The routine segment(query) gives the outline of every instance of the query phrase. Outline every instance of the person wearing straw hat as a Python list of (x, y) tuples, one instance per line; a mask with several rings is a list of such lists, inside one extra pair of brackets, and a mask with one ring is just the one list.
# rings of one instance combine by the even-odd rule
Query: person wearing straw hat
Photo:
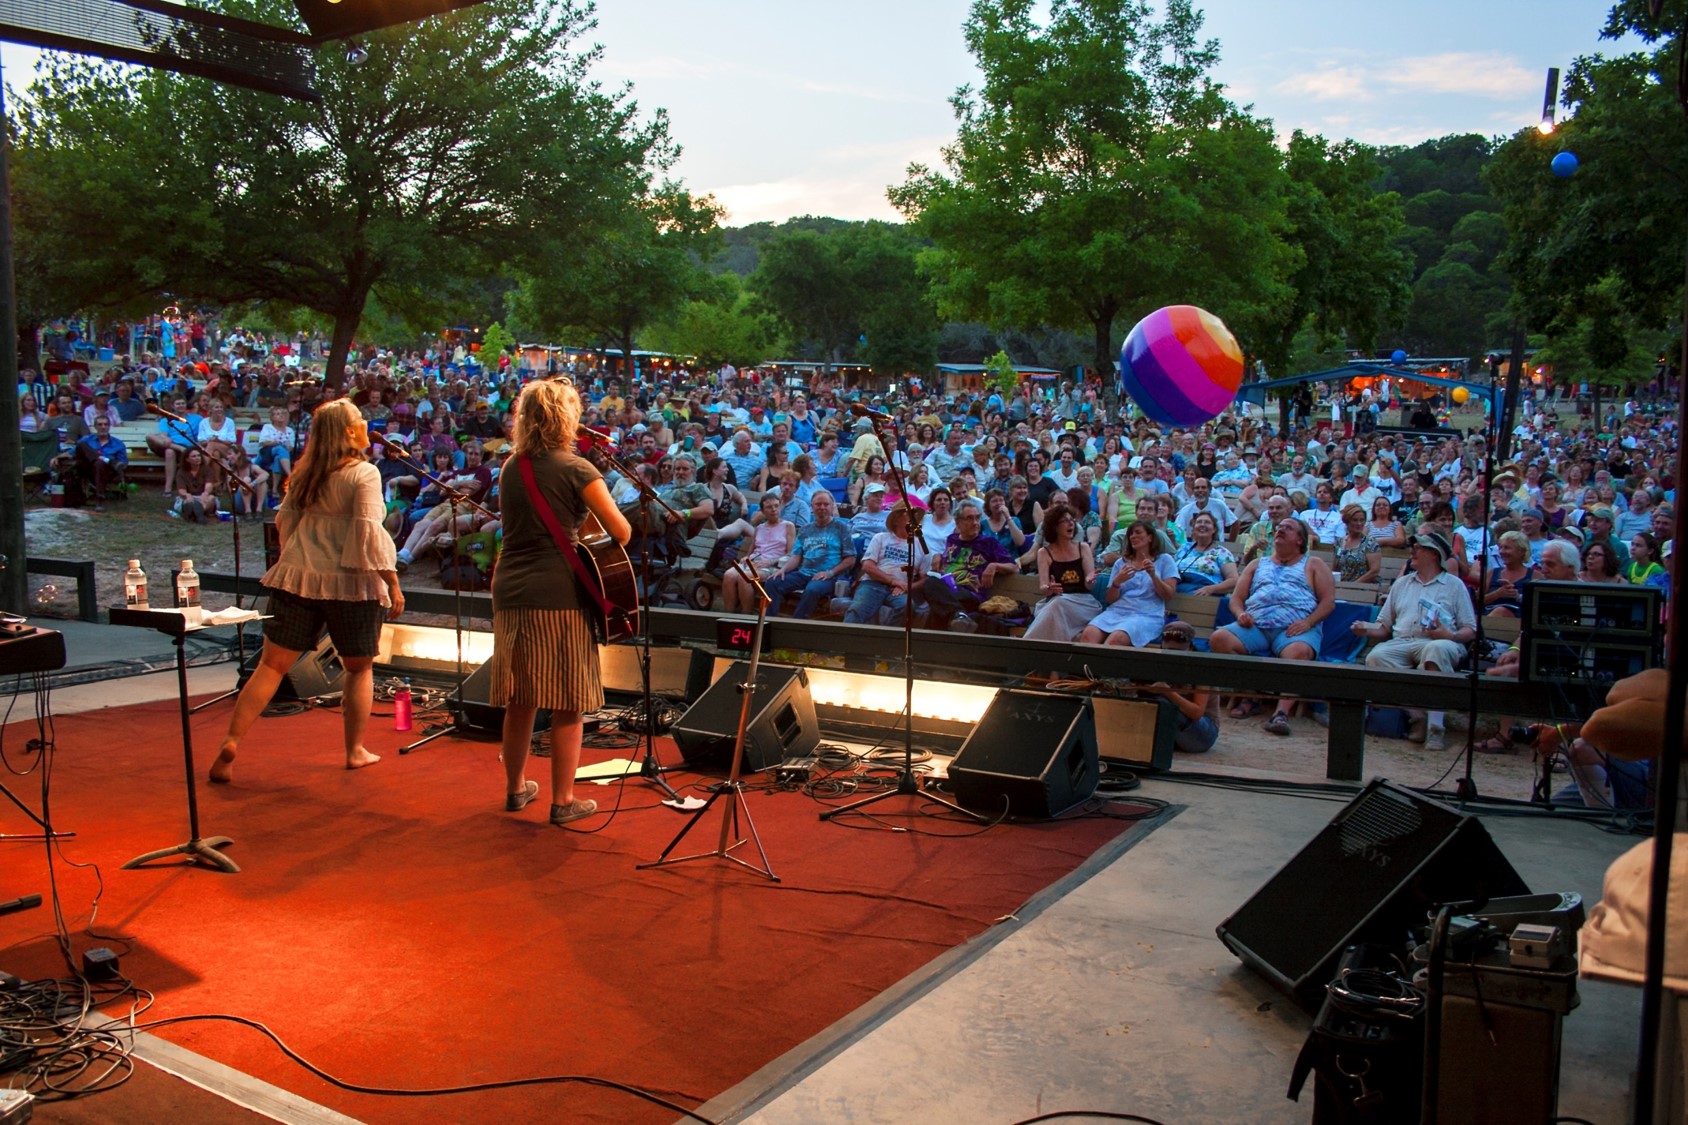
[[(1462, 581), (1444, 569), (1452, 547), (1440, 530), (1423, 530), (1413, 539), (1410, 568), (1394, 581), (1376, 622), (1356, 621), (1351, 628), (1355, 634), (1370, 638), (1387, 638), (1367, 655), (1367, 665), (1374, 668), (1417, 669), (1429, 671), (1452, 671), (1457, 668), (1477, 630), (1471, 599)], [(1411, 731), (1423, 730), (1426, 749), (1442, 749), (1444, 740), (1442, 713), (1409, 712)]]

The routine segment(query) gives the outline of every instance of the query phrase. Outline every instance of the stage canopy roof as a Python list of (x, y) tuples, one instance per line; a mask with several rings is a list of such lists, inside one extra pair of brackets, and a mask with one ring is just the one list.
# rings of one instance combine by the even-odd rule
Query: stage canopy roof
[(1495, 409), (1504, 388), (1500, 386), (1423, 372), (1410, 368), (1372, 363), (1351, 363), (1341, 367), (1244, 385), (1238, 391), (1238, 398), (1263, 407), (1268, 392), (1311, 382), (1345, 382), (1357, 378), (1393, 378), (1454, 388), (1463, 387), (1473, 395), (1488, 399), (1491, 410)]

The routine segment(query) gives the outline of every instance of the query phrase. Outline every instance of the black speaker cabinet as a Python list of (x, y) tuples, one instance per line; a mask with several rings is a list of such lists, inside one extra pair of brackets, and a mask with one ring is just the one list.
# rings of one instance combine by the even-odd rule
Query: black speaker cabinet
[[(491, 661), (479, 666), (464, 680), (459, 698), (448, 697), (447, 706), (458, 729), (467, 729), (501, 736), (505, 714), (505, 707), (491, 705), (489, 687), (491, 671)], [(550, 711), (541, 708), (536, 714), (534, 731), (548, 730), (550, 723)]]
[(1006, 797), (1008, 813), (1017, 817), (1048, 818), (1058, 816), (1093, 796), (1099, 780), (1097, 734), (1089, 702), (1085, 697), (1014, 690), (1000, 690), (948, 768), (948, 777), (959, 803), (985, 812), (1001, 812)]
[[(819, 742), (819, 728), (807, 676), (802, 668), (763, 664), (758, 667), (746, 736), (743, 769), (747, 772), (773, 768), (786, 758), (811, 756)], [(688, 764), (729, 767), (734, 748), (742, 706), (740, 687), (748, 676), (749, 662), (735, 662), (686, 712), (669, 732)]]
[(1175, 705), (1164, 699), (1130, 699), (1095, 696), (1091, 698), (1099, 757), (1110, 766), (1133, 771), (1166, 771), (1172, 768), (1178, 725), (1178, 712)]
[(1530, 893), (1477, 818), (1381, 779), (1374, 781), (1260, 890), (1216, 929), (1220, 939), (1235, 955), (1281, 990), (1314, 1009), (1346, 946), (1367, 942), (1396, 945), (1439, 904)]
[[(313, 649), (302, 654), (285, 676), (274, 697), (278, 701), (306, 700), (335, 693), (341, 690), (343, 666), (332, 642), (326, 632)], [(239, 685), (243, 687), (261, 657), (261, 653), (256, 653), (243, 663), (239, 676)]]

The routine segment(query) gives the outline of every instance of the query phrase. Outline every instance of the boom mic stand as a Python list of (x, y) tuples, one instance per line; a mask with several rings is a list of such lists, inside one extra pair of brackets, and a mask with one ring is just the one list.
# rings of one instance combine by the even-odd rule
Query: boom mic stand
[(1474, 602), (1475, 635), (1470, 647), (1469, 694), (1467, 709), (1467, 731), (1463, 776), (1456, 780), (1455, 788), (1456, 796), (1462, 803), (1476, 800), (1479, 796), (1473, 774), (1476, 739), (1478, 695), (1481, 674), (1480, 657), (1485, 648), (1484, 601), (1487, 591), (1489, 557), (1492, 546), (1492, 505), (1493, 477), (1500, 470), (1495, 461), (1499, 446), (1497, 412), (1491, 405), (1485, 425), (1485, 445), (1483, 458), (1477, 469), (1483, 495), (1482, 538), (1478, 567), (1478, 578)]
[(681, 515), (668, 504), (602, 440), (594, 433), (587, 438), (595, 443), (600, 456), (622, 476), (636, 487), (639, 493), (639, 532), (646, 541), (640, 553), (640, 589), (644, 602), (640, 614), (639, 661), (641, 673), (641, 697), (644, 752), (639, 773), (640, 779), (664, 792), (667, 800), (679, 804), (683, 798), (662, 778), (663, 770), (654, 751), (654, 731), (656, 720), (651, 671), (651, 608), (654, 603), (654, 591), (651, 580), (651, 551), (649, 542), (650, 510), (653, 503), (678, 520)]
[(890, 417), (857, 406), (853, 409), (870, 420), (875, 435), (884, 451), (887, 469), (892, 475), (902, 497), (901, 503), (908, 513), (904, 537), (907, 554), (904, 569), (908, 580), (903, 617), (903, 654), (905, 678), (904, 755), (895, 787), (851, 803), (821, 812), (820, 819), (828, 820), (893, 797), (913, 796), (948, 809), (982, 823), (986, 818), (923, 789), (918, 785), (913, 769), (912, 699), (915, 679), (912, 646), (914, 592), (913, 588), (915, 545), (924, 515), (910, 503), (901, 471), (897, 466), (882, 426), (890, 423)]
[[(154, 403), (148, 403), (145, 408), (151, 413), (183, 423), (182, 435), (192, 448), (200, 452), (207, 462), (222, 470), (228, 480), (246, 493), (249, 505), (256, 506), (256, 493), (250, 484), (238, 478), (231, 467), (199, 442), (195, 436), (186, 432), (185, 420), (165, 411)], [(241, 608), (242, 588), (242, 545), (239, 513), (231, 513), (234, 556), (235, 608)], [(194, 714), (237, 695), (240, 689), (238, 684), (235, 688), (192, 707), (189, 713)], [(236, 648), (239, 662), (243, 667), (246, 659), (244, 631), (245, 620), (236, 622)]]
[[(426, 469), (414, 458), (403, 444), (384, 436), (383, 443), (396, 452), (400, 460), (438, 488), (445, 497), (450, 511), (450, 532), (454, 546), (457, 535), (458, 504), (466, 504), (491, 519), (496, 518), (496, 514)], [(463, 619), (461, 581), (454, 584), (454, 634), (456, 646), (456, 663), (457, 681), (454, 692), (459, 713), (462, 707), (462, 689), (466, 678), (463, 647)], [(404, 755), (457, 729), (455, 721), (415, 741), (400, 747), (400, 754)]]

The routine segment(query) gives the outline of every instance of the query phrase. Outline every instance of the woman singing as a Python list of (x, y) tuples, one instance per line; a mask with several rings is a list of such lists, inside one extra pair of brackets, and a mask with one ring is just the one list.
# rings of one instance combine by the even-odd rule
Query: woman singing
[(343, 729), (347, 769), (362, 768), (380, 760), (361, 745), (373, 700), (373, 659), (377, 652), (383, 618), (396, 619), (405, 607), (395, 568), (393, 541), (381, 524), (385, 512), (378, 470), (364, 458), (370, 444), (365, 423), (350, 400), (337, 400), (317, 408), (308, 443), (290, 479), (276, 522), (282, 546), (279, 560), (261, 579), (269, 598), (270, 617), (264, 624), (265, 641), (261, 661), (243, 688), (210, 776), (211, 782), (229, 783), (237, 748), (299, 656), (315, 646), (325, 626), (343, 664)]
[[(544, 522), (537, 504), (545, 503), (566, 535), (577, 536), (588, 514), (620, 544), (629, 542), (633, 529), (615, 505), (596, 467), (574, 453), (582, 405), (576, 389), (564, 379), (529, 383), (517, 402), (512, 456), (505, 469), (501, 494), (504, 535), (502, 553), (492, 586), (495, 637), (489, 703), (504, 707), (502, 758), (506, 774), (506, 811), (520, 811), (538, 795), (539, 784), (524, 777), (537, 708), (551, 709), (551, 824), (562, 825), (594, 814), (595, 801), (574, 798), (574, 779), (580, 756), (583, 713), (603, 706), (596, 641), (570, 564)], [(530, 494), (522, 461), (529, 461), (540, 496)]]

